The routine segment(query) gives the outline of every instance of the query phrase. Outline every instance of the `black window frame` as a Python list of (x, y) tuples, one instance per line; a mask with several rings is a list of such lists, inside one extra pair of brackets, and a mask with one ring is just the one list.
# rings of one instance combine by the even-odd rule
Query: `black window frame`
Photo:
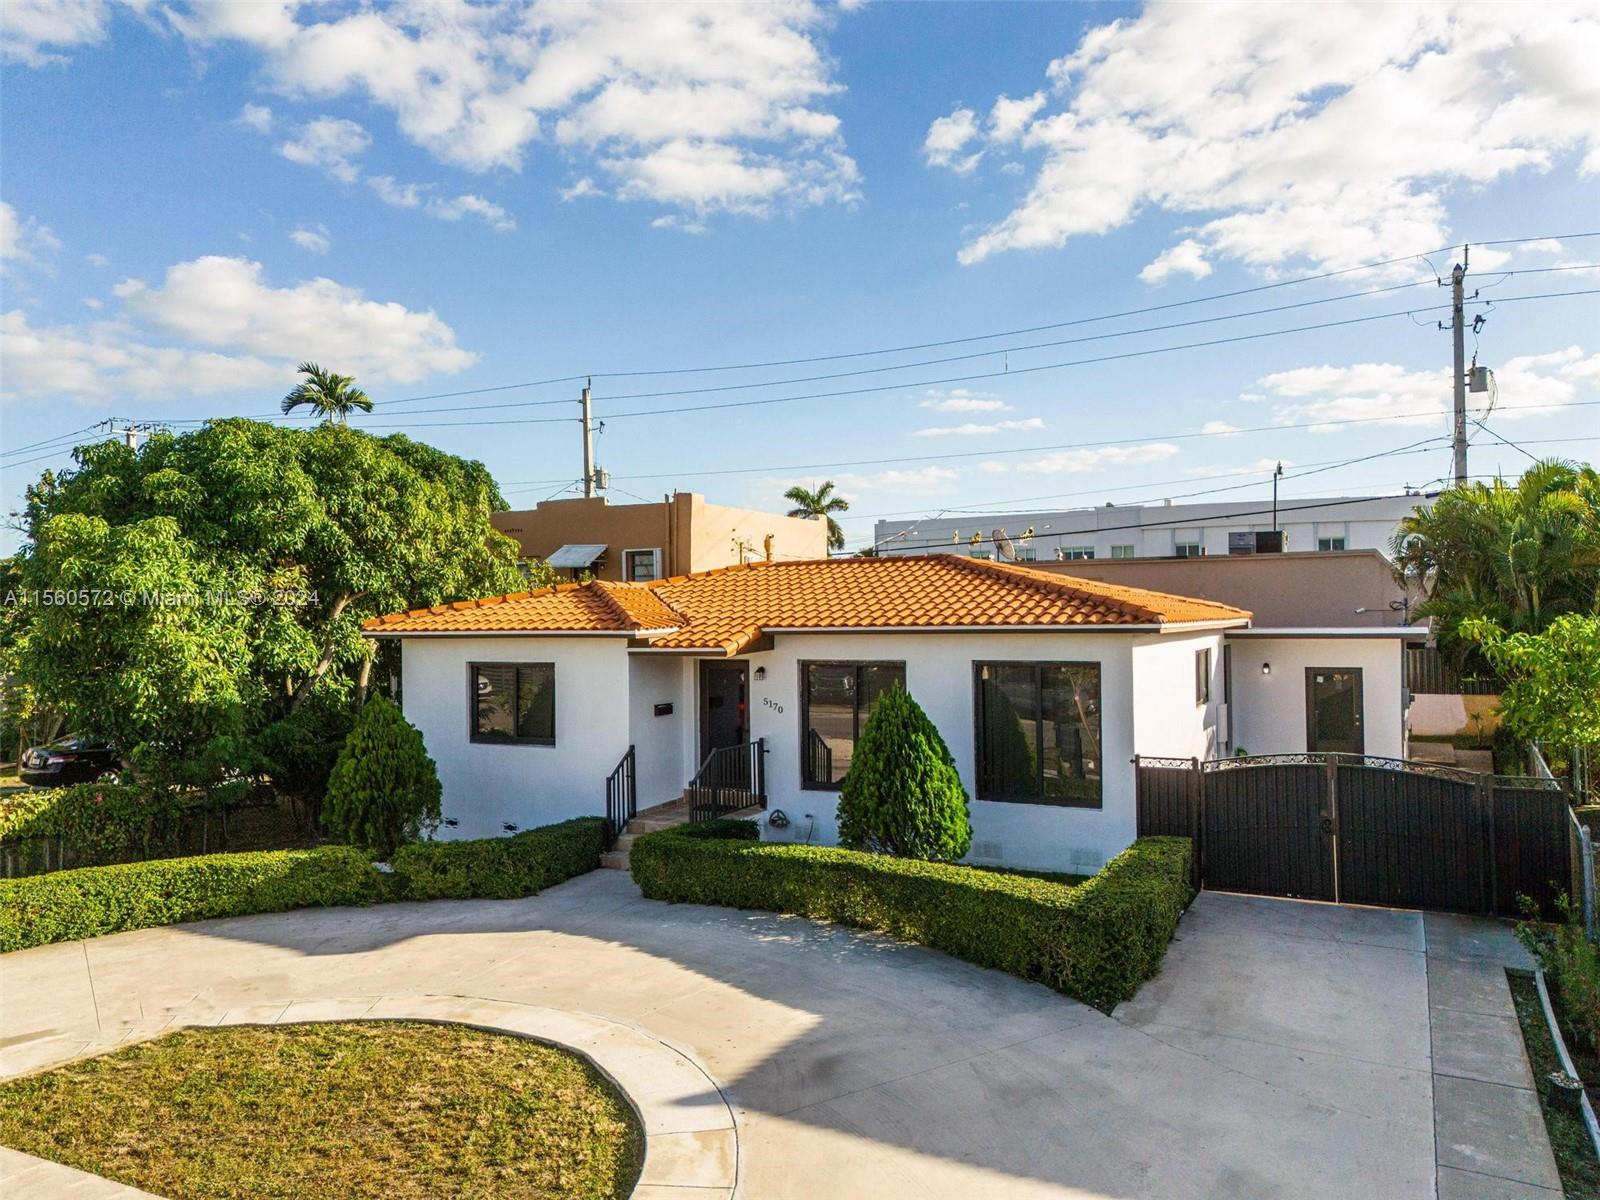
[[(551, 662), (505, 661), (471, 661), (467, 664), (468, 718), (468, 737), (471, 744), (554, 747), (557, 741), (556, 664)], [(543, 668), (549, 672), (550, 706), (550, 737), (490, 736), (479, 733), (477, 680), (479, 671), (486, 668), (511, 669), (513, 674), (512, 713), (516, 713), (519, 709), (522, 668)]]
[(862, 694), (861, 673), (866, 668), (898, 668), (901, 674), (900, 687), (905, 688), (906, 660), (802, 659), (797, 662), (800, 719), (799, 764), (800, 786), (803, 791), (840, 792), (843, 781), (826, 783), (810, 781), (807, 777), (809, 761), (807, 744), (810, 728), (810, 700), (808, 682), (810, 667), (849, 667), (855, 670), (856, 680), (853, 690), (853, 742), (859, 742), (863, 722), (860, 698)]
[[(1105, 785), (1104, 726), (1104, 664), (1098, 660), (974, 660), (972, 664), (973, 758), (974, 795), (977, 800), (986, 802), (1028, 804), (1050, 807), (1103, 810)], [(987, 778), (984, 751), (983, 670), (988, 667), (1013, 668), (1029, 668), (1035, 671), (1035, 685), (1040, 695), (1043, 690), (1042, 672), (1046, 668), (1092, 668), (1095, 673), (1097, 709), (1099, 719), (1100, 771), (1096, 779), (1098, 790), (1095, 799), (1091, 800), (1062, 796), (1046, 796), (1043, 791), (1044, 755), (1038, 755), (1037, 791), (1033, 796), (997, 795), (984, 791)], [(1042, 712), (1036, 719), (1036, 745), (1042, 743)]]
[(1213, 660), (1211, 647), (1205, 647), (1195, 652), (1195, 665), (1196, 705), (1207, 705), (1211, 699), (1211, 680)]

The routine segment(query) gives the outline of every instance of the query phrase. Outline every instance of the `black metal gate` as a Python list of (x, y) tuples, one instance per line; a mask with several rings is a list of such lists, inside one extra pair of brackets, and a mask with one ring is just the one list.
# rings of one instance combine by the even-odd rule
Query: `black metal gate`
[(1423, 763), (1340, 754), (1294, 754), (1208, 761), (1135, 757), (1139, 835), (1174, 834), (1195, 838), (1198, 882), (1207, 888), (1386, 906), (1519, 915), (1519, 897), (1526, 896), (1553, 915), (1556, 896), (1569, 888), (1572, 874), (1567, 795), (1559, 783), (1533, 778), (1483, 775)]

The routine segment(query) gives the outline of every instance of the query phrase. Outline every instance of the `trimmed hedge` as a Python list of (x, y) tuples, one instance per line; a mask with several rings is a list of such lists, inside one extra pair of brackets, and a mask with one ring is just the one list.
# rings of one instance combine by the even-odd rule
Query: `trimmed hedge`
[(307, 851), (277, 851), (223, 854), (76, 869), (0, 881), (0, 953), (48, 943), (195, 920), (314, 907), (368, 904), (385, 896), (383, 881), (364, 854), (348, 847), (329, 847)]
[(525, 897), (598, 867), (605, 840), (605, 822), (599, 817), (586, 817), (532, 829), (507, 837), (476, 840), (406, 843), (391, 858), (396, 899), (414, 900), (483, 898), (502, 899)]
[(1039, 982), (1108, 1012), (1157, 972), (1179, 918), (1191, 900), (1191, 841), (1183, 838), (1142, 838), (1081, 885), (827, 847), (753, 841), (759, 833), (751, 822), (723, 821), (712, 827), (685, 826), (640, 836), (629, 850), (633, 877), (645, 896), (660, 900), (778, 911), (881, 932), (933, 947), (964, 960)]

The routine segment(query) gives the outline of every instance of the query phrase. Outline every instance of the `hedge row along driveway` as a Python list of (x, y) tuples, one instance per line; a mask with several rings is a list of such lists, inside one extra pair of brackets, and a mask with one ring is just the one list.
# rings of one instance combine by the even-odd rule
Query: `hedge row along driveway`
[(317, 907), (364, 905), (382, 901), (451, 898), (510, 898), (527, 896), (598, 867), (605, 832), (601, 818), (581, 818), (504, 838), (411, 844), (396, 852), (391, 875), (378, 872), (364, 852), (336, 845), (313, 850), (206, 855), (69, 870), (0, 881), (0, 952), (130, 930), (198, 920)]
[(969, 962), (1039, 982), (1108, 1012), (1157, 972), (1180, 917), (1191, 900), (1191, 842), (1178, 838), (1142, 838), (1080, 885), (826, 847), (759, 842), (755, 824), (718, 820), (639, 836), (630, 849), (631, 874), (645, 896), (651, 899), (781, 912), (884, 932), (899, 939), (927, 945)]

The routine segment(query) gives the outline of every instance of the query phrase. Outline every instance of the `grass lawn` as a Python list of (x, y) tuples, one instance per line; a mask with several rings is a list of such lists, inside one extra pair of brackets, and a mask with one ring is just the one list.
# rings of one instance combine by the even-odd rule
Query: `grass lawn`
[(302, 1200), (410, 1200), (455, 1197), (609, 1200), (629, 1195), (639, 1172), (644, 1136), (632, 1108), (584, 1058), (534, 1041), (455, 1026), (404, 1021), (191, 1029), (45, 1073), (0, 1084), (0, 1143), (179, 1200), (293, 1197)]
[[(1544, 1018), (1535, 983), (1531, 976), (1507, 974), (1521, 1026), (1529, 1061), (1539, 1092), (1547, 1129), (1568, 1200), (1600, 1200), (1600, 1165), (1582, 1119), (1551, 1107), (1545, 1094), (1544, 1081), (1560, 1064)], [(1591, 1101), (1595, 1100), (1595, 1070), (1600, 1063), (1579, 1060), (1575, 1064), (1590, 1093)]]

